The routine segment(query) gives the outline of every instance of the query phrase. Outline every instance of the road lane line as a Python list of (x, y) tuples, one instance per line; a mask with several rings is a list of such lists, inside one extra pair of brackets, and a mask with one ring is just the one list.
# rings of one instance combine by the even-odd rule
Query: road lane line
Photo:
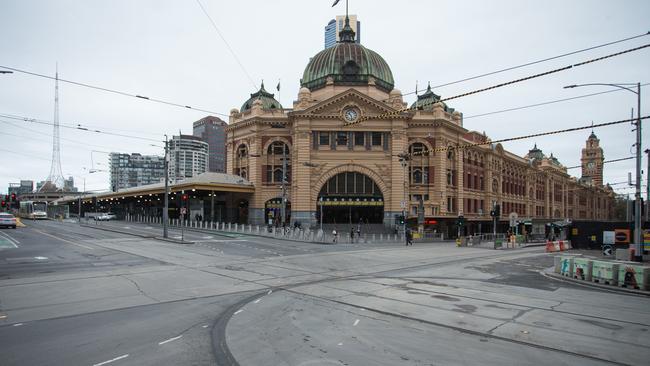
[(256, 304), (259, 303), (261, 299), (259, 298), (253, 302)]
[(8, 234), (3, 232), (0, 232), (0, 234), (2, 234), (8, 238), (8, 239), (17, 244), (21, 244), (20, 243), (19, 241)]
[(232, 315), (236, 315), (242, 312), (244, 310), (241, 309), (237, 311)]
[(157, 343), (160, 345), (162, 345), (175, 340), (182, 338), (182, 335), (179, 335), (179, 336), (168, 339), (164, 341)]
[(2, 236), (7, 238), (8, 239), (10, 244), (14, 246), (16, 248), (18, 248), (17, 244), (19, 244), (19, 242), (18, 241), (7, 234), (2, 232), (0, 232), (1, 235), (2, 233)]
[(270, 295), (272, 292), (272, 290), (269, 290), (267, 293), (267, 295)]
[(209, 325), (204, 325), (201, 327), (205, 328), (208, 328)]
[(357, 326), (360, 320), (358, 319), (356, 319), (353, 325), (353, 326)]
[(23, 323), (17, 323), (12, 325), (15, 327), (17, 327), (23, 325)]
[(60, 238), (50, 234), (43, 232), (35, 229), (33, 230), (39, 233), (67, 243), (85, 248), (90, 250), (94, 250), (94, 248), (90, 247), (80, 244), (76, 243), (66, 239)]
[(124, 355), (117, 357), (113, 359), (109, 360), (99, 363), (92, 365), (95, 366), (100, 366), (125, 358), (129, 356), (129, 354), (124, 354)]

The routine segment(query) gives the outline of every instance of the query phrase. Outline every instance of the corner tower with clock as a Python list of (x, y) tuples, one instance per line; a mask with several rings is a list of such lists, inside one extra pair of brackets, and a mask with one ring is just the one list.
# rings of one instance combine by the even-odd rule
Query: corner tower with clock
[(586, 147), (582, 149), (581, 165), (582, 167), (582, 181), (590, 181), (595, 186), (602, 186), (603, 182), (603, 167), (604, 157), (603, 150), (599, 145), (600, 141), (597, 136), (592, 132), (586, 142)]

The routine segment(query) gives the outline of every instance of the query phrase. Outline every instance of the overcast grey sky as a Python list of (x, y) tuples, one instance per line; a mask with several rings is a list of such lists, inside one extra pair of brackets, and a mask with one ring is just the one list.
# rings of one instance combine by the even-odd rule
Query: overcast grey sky
[[(195, 1), (134, 0), (89, 1), (4, 0), (0, 6), (0, 65), (53, 75), (58, 61), (59, 77), (227, 114), (231, 108), (239, 108), (255, 88)], [(362, 44), (382, 55), (391, 67), (398, 88), (404, 93), (414, 92), (417, 79), (421, 88), (429, 81), (436, 85), (650, 32), (650, 1), (605, 1), (588, 0), (510, 1), (350, 0), (350, 13), (357, 14), (362, 25)], [(307, 60), (323, 48), (323, 29), (330, 19), (345, 12), (344, 2), (331, 9), (332, 0), (223, 1), (200, 0), (256, 85), (263, 79), (270, 92), (281, 78), (282, 90), (280, 100), (284, 107), (292, 107)], [(191, 133), (192, 122), (208, 114), (60, 83), (60, 123), (79, 124), (112, 132), (161, 139), (163, 134)], [(650, 82), (650, 49), (646, 49), (504, 88), (454, 100), (447, 103), (468, 116), (608, 90), (607, 86), (563, 90), (564, 84)], [(637, 101), (634, 94), (622, 91), (560, 103), (465, 120), (465, 128), (486, 132), (492, 139), (628, 118)], [(5, 193), (8, 183), (23, 179), (44, 180), (50, 169), (52, 127), (0, 118), (0, 190)], [(162, 154), (161, 149), (151, 146), (149, 142), (61, 128), (62, 173), (75, 176), (78, 187), (85, 176), (88, 191), (108, 189), (108, 173), (87, 174), (83, 168), (108, 169), (107, 151)], [(23, 74), (0, 74), (0, 114), (11, 114), (47, 120), (53, 120), (54, 81)], [(442, 98), (650, 43), (650, 35), (626, 42), (483, 78), (434, 89)], [(522, 156), (536, 143), (547, 154), (553, 153), (566, 166), (577, 165), (589, 130), (504, 144), (507, 149)], [(629, 124), (596, 129), (607, 160), (631, 156), (634, 134)], [(625, 182), (628, 171), (634, 171), (634, 160), (605, 165), (605, 182)], [(643, 89), (642, 114), (650, 115), (650, 89)], [(644, 129), (644, 149), (649, 147), (650, 126)], [(569, 172), (579, 176), (579, 168)], [(414, 95), (404, 97), (412, 103)]]

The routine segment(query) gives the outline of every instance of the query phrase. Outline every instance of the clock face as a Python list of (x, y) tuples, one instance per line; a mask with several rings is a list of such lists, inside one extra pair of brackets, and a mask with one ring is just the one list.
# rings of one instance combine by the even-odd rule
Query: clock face
[(595, 163), (593, 162), (588, 162), (587, 164), (587, 168), (592, 169), (595, 167)]
[(358, 109), (352, 107), (344, 110), (343, 116), (346, 122), (351, 123), (356, 121), (359, 117), (359, 113)]

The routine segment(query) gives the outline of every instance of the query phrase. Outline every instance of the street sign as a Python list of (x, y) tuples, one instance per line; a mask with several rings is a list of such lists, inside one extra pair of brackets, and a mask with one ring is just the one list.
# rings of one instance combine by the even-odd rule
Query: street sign
[(406, 206), (406, 202), (405, 201), (401, 201), (401, 207), (403, 210)]
[(612, 249), (613, 249), (611, 245), (604, 245), (602, 250), (602, 254), (605, 256), (611, 256), (612, 254)]
[(185, 215), (187, 211), (188, 210), (184, 207), (182, 207), (180, 211), (182, 215)]
[(509, 216), (510, 226), (511, 227), (512, 227), (516, 226), (518, 217), (518, 214), (515, 212), (511, 212)]

